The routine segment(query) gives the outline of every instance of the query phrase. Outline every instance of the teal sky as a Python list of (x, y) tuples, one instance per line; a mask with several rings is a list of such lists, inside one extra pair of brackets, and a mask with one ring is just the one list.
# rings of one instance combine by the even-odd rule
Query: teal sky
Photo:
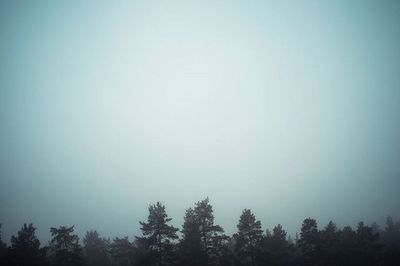
[(181, 226), (185, 209), (208, 195), (213, 206), (217, 222), (230, 234), (234, 231), (242, 209), (250, 207), (266, 229), (280, 223), (292, 234), (299, 229), (303, 219), (311, 215), (323, 226), (332, 218), (341, 226), (361, 221), (382, 223), (388, 214), (400, 219), (400, 1), (63, 1), (0, 1), (0, 217), (3, 239), (8, 240), (26, 221), (35, 223), (42, 241), (49, 239), (49, 226), (75, 224), (79, 234), (93, 227), (107, 237), (139, 234), (139, 220), (147, 219), (147, 206), (159, 200), (164, 204), (175, 225)]

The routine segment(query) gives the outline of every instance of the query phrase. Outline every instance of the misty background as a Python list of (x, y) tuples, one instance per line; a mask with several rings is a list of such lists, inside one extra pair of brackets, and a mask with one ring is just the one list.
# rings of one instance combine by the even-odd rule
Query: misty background
[(336, 1), (331, 3), (319, 1), (208, 1), (0, 1), (0, 218), (3, 240), (8, 241), (25, 222), (33, 222), (42, 245), (48, 241), (50, 226), (75, 224), (80, 237), (87, 229), (97, 229), (101, 234), (109, 237), (139, 234), (139, 222), (147, 219), (149, 204), (162, 201), (175, 226), (181, 227), (185, 209), (208, 196), (213, 207), (216, 221), (230, 234), (236, 231), (236, 225), (243, 208), (250, 208), (266, 229), (280, 223), (293, 237), (304, 218), (312, 216), (323, 226), (332, 218), (339, 226), (352, 225), (359, 221), (383, 223), (387, 215), (400, 219), (400, 3), (396, 1)]

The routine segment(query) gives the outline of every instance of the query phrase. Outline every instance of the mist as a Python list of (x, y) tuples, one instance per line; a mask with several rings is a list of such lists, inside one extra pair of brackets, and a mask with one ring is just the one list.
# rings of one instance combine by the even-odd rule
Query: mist
[(333, 219), (341, 226), (354, 225), (359, 221), (384, 223), (387, 214), (400, 219), (400, 118), (400, 4), (396, 1), (298, 1), (289, 3), (262, 1), (1, 1), (0, 8), (0, 218), (3, 239), (7, 241), (26, 222), (32, 222), (42, 243), (49, 241), (51, 226), (74, 225), (79, 236), (91, 228), (108, 237), (128, 235), (131, 239), (140, 232), (139, 222), (147, 219), (149, 203), (162, 202), (176, 227), (181, 227), (185, 210), (208, 196), (214, 209), (215, 219), (229, 235), (235, 232), (238, 219), (244, 208), (250, 208), (262, 223), (263, 231), (279, 223), (294, 237), (305, 217), (314, 217), (322, 225)]

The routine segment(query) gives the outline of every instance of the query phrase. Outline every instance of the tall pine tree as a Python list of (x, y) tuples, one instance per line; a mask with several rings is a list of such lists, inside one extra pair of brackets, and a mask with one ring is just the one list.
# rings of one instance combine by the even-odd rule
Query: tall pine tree
[(62, 266), (75, 266), (83, 264), (82, 249), (79, 243), (79, 239), (78, 235), (74, 234), (74, 226), (61, 226), (58, 228), (51, 227), (50, 231), (52, 238), (50, 242), (50, 247), (52, 254), (54, 264)]
[(212, 206), (209, 203), (208, 197), (203, 200), (196, 203), (193, 211), (197, 221), (199, 228), (200, 235), (202, 248), (205, 255), (206, 264), (210, 265), (218, 263), (218, 259), (226, 252), (226, 248), (227, 242), (229, 238), (224, 235), (224, 231), (221, 226), (214, 224), (214, 218)]
[(149, 206), (149, 213), (147, 222), (140, 222), (143, 236), (138, 238), (139, 241), (144, 241), (147, 247), (151, 252), (150, 254), (154, 255), (156, 259), (156, 264), (159, 266), (168, 264), (171, 256), (173, 243), (172, 241), (178, 238), (177, 233), (178, 229), (168, 224), (172, 219), (168, 217), (165, 210), (165, 206), (158, 202), (155, 204)]
[(241, 265), (249, 265), (253, 266), (257, 265), (257, 257), (259, 253), (260, 248), (262, 239), (262, 235), (261, 222), (255, 219), (255, 215), (248, 209), (244, 209), (241, 215), (239, 222), (237, 226), (238, 232), (233, 236), (235, 241), (235, 252)]

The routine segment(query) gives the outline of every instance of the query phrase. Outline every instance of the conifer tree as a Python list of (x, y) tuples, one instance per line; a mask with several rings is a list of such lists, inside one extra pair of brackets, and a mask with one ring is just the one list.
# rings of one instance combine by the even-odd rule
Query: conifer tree
[(145, 242), (147, 247), (155, 256), (157, 260), (157, 265), (163, 265), (168, 264), (170, 257), (173, 243), (172, 241), (178, 238), (177, 233), (178, 229), (168, 224), (172, 219), (168, 217), (165, 210), (165, 206), (158, 202), (155, 204), (149, 206), (149, 213), (147, 222), (140, 222), (143, 236), (137, 239)]
[(181, 265), (194, 266), (198, 266), (205, 265), (206, 261), (206, 255), (202, 247), (202, 242), (199, 225), (199, 222), (195, 213), (193, 209), (189, 207), (185, 214), (183, 227), (181, 231), (182, 233), (182, 239), (179, 246), (180, 250), (179, 256)]
[(74, 232), (74, 226), (61, 226), (58, 228), (51, 227), (50, 231), (52, 238), (50, 242), (50, 247), (52, 254), (54, 264), (62, 266), (74, 266), (83, 264), (82, 249), (79, 243), (79, 238)]
[(244, 209), (241, 215), (239, 222), (237, 226), (238, 232), (233, 236), (235, 241), (235, 251), (241, 264), (244, 265), (249, 265), (256, 266), (257, 262), (256, 258), (259, 253), (260, 248), (262, 239), (262, 235), (261, 222), (255, 219), (255, 215), (248, 209)]
[(84, 247), (83, 247), (86, 260), (88, 266), (100, 266), (104, 265), (105, 266), (110, 264), (110, 243), (109, 239), (101, 238), (96, 230), (91, 230), (86, 232), (86, 234), (83, 240)]
[(229, 238), (224, 235), (224, 231), (221, 226), (214, 224), (214, 218), (212, 206), (209, 203), (208, 196), (205, 200), (200, 201), (195, 204), (194, 212), (199, 228), (200, 235), (202, 248), (205, 255), (206, 264), (213, 264), (217, 263), (218, 257), (223, 253), (225, 249), (224, 245), (226, 245)]
[(24, 224), (23, 226), (16, 236), (11, 236), (11, 247), (8, 249), (6, 257), (6, 264), (12, 266), (12, 265), (25, 266), (30, 266), (47, 265), (47, 260), (45, 250), (40, 248), (40, 242), (37, 238), (35, 234), (36, 228), (31, 224)]
[(307, 265), (317, 265), (319, 257), (319, 234), (316, 220), (311, 218), (306, 218), (303, 222), (301, 230), (300, 237), (298, 244), (302, 254), (302, 264)]

